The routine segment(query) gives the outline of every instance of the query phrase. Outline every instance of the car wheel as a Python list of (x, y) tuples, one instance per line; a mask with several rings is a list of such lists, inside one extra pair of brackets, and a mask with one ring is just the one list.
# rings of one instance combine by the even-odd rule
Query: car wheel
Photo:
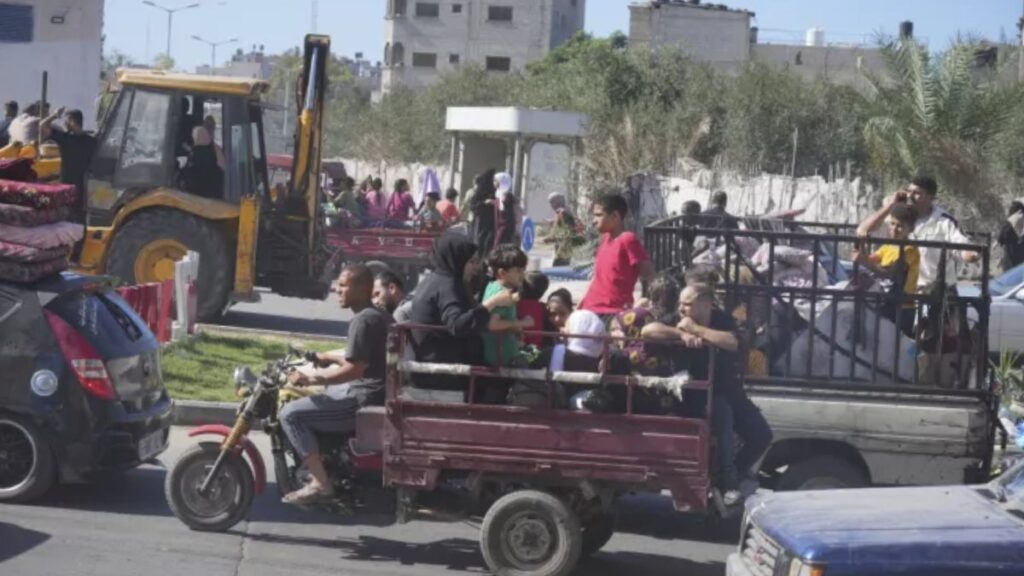
[(812, 457), (789, 466), (779, 479), (776, 488), (780, 491), (797, 491), (854, 488), (866, 487), (870, 484), (870, 480), (866, 472), (860, 467), (844, 459), (833, 457)]
[(487, 564), (496, 576), (568, 576), (576, 566), (581, 556), (583, 535), (578, 517), (563, 501), (548, 493), (532, 490), (522, 490), (508, 494), (497, 501), (487, 511), (481, 529), (481, 550)]
[(54, 458), (51, 449), (36, 426), (20, 418), (0, 415), (0, 502), (28, 502), (40, 497), (50, 489), (56, 480), (56, 471)]

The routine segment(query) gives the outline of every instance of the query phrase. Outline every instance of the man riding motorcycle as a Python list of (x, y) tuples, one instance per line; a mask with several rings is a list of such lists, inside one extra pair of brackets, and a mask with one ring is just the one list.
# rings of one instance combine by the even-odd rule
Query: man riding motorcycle
[(282, 428), (295, 451), (312, 477), (307, 485), (284, 496), (283, 501), (288, 504), (305, 505), (332, 497), (334, 490), (324, 466), (316, 436), (316, 432), (350, 434), (355, 432), (356, 414), (362, 406), (383, 404), (388, 329), (392, 321), (391, 317), (374, 307), (372, 301), (374, 278), (370, 269), (362, 265), (351, 265), (344, 269), (337, 280), (336, 291), (340, 306), (355, 313), (348, 330), (348, 346), (342, 351), (316, 354), (316, 369), (292, 372), (287, 381), (293, 386), (328, 386), (324, 392), (290, 402), (282, 408), (279, 415)]

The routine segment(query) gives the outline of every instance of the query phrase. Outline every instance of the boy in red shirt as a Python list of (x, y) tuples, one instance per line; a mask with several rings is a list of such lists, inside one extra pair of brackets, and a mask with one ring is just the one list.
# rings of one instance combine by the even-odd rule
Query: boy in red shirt
[(654, 267), (641, 243), (634, 233), (625, 230), (624, 223), (628, 210), (627, 202), (619, 193), (601, 196), (595, 203), (592, 211), (594, 226), (602, 235), (596, 255), (594, 276), (586, 294), (580, 304), (580, 309), (592, 311), (607, 320), (624, 309), (634, 306), (633, 292), (638, 278), (649, 282), (655, 275)]

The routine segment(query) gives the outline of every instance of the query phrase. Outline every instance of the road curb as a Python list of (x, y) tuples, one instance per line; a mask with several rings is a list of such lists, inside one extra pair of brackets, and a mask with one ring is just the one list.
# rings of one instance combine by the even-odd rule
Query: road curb
[(260, 337), (284, 340), (293, 340), (332, 343), (346, 343), (348, 338), (304, 333), (257, 329), (205, 324), (196, 324), (196, 333), (206, 333), (218, 335), (241, 337)]
[(207, 424), (220, 424), (230, 426), (234, 424), (239, 404), (235, 403), (186, 400), (175, 400), (173, 404), (172, 419), (172, 424), (178, 426), (193, 426)]

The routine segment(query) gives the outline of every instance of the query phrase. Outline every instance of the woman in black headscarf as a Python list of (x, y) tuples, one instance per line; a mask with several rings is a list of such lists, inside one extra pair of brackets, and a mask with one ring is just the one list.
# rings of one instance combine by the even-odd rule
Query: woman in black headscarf
[(475, 189), (470, 204), (470, 209), (474, 217), (474, 229), (473, 238), (485, 258), (495, 246), (497, 222), (496, 223), (497, 204), (494, 178), (497, 170), (491, 169), (477, 176), (475, 180)]
[[(416, 361), (434, 363), (482, 364), (479, 335), (487, 331), (492, 312), (495, 308), (516, 305), (512, 293), (505, 290), (478, 305), (470, 287), (482, 271), (482, 262), (475, 244), (464, 236), (450, 232), (442, 235), (435, 242), (432, 258), (433, 273), (417, 288), (408, 323), (421, 325), (442, 326), (444, 330), (413, 330), (411, 337), (413, 351)], [(462, 390), (465, 386), (463, 380), (445, 376), (430, 377), (422, 375), (416, 378), (417, 386), (434, 389)]]

